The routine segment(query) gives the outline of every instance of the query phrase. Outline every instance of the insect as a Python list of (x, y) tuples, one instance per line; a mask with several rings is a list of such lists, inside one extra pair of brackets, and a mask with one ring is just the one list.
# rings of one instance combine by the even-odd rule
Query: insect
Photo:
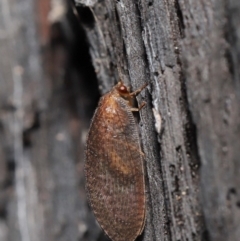
[(133, 241), (143, 231), (145, 220), (145, 187), (143, 161), (144, 154), (141, 151), (137, 127), (132, 111), (138, 111), (146, 104), (144, 103), (138, 108), (133, 108), (134, 97), (142, 91), (147, 85), (146, 84), (137, 90), (131, 93), (121, 80), (112, 90), (101, 98), (97, 109), (92, 120), (87, 140), (85, 165), (86, 187), (90, 204), (97, 220), (107, 235), (114, 241)]

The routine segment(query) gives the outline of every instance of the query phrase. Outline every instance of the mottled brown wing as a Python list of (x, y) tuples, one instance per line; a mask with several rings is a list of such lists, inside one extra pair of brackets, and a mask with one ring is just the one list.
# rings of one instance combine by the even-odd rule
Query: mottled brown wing
[(133, 241), (141, 233), (145, 219), (145, 190), (143, 165), (138, 134), (136, 124), (132, 113), (125, 100), (121, 98), (109, 97), (105, 98), (103, 97), (93, 119), (89, 133), (87, 143), (85, 168), (86, 180), (86, 186), (92, 209), (99, 223), (104, 230), (113, 241)]

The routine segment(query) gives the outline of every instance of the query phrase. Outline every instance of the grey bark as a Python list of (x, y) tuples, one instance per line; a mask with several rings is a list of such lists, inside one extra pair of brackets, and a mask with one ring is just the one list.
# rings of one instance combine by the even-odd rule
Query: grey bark
[[(238, 240), (240, 229), (238, 224), (240, 220), (239, 203), (239, 164), (240, 158), (238, 152), (240, 146), (239, 111), (239, 42), (240, 4), (236, 1), (134, 1), (130, 0), (112, 1), (94, 1), (76, 0), (79, 10), (80, 18), (87, 34), (93, 63), (101, 86), (105, 89), (110, 89), (113, 82), (120, 78), (131, 85), (134, 89), (149, 81), (149, 87), (141, 96), (138, 101), (146, 100), (148, 106), (140, 112), (140, 131), (142, 139), (143, 148), (146, 158), (148, 204), (147, 220), (143, 240)], [(92, 18), (81, 18), (81, 13), (88, 13)]]
[[(33, 21), (33, 6), (32, 1), (25, 1), (25, 6), (22, 6), (20, 2), (14, 1), (0, 1), (0, 19), (1, 24), (0, 51), (0, 91), (1, 105), (0, 109), (1, 137), (0, 145), (1, 153), (1, 200), (1, 226), (0, 231), (1, 235), (1, 240), (17, 240), (17, 236), (22, 238), (18, 240), (28, 241), (32, 240), (37, 241), (42, 240), (42, 225), (41, 206), (36, 192), (37, 188), (36, 172), (31, 161), (32, 157), (32, 152), (24, 149), (22, 134), (24, 130), (30, 128), (34, 122), (36, 111), (31, 100), (40, 98), (39, 92), (42, 88), (41, 81), (41, 71), (39, 59), (36, 57), (38, 50), (38, 46), (36, 40), (35, 29)], [(42, 104), (39, 101), (38, 105)]]
[[(86, 89), (86, 71), (90, 71), (88, 82), (92, 83), (94, 79), (93, 70), (86, 61), (88, 53), (82, 29), (76, 26), (77, 20), (69, 10), (69, 5), (63, 1), (56, 1), (50, 9), (50, 1), (40, 2), (28, 0), (18, 1), (13, 0), (9, 1), (0, 0), (0, 134), (0, 241), (35, 241), (66, 240), (70, 241), (83, 240), (96, 240), (100, 232), (90, 211), (86, 199), (83, 178), (83, 144), (85, 135), (98, 95), (97, 87), (91, 89), (92, 97), (87, 99), (89, 93)], [(41, 14), (51, 17), (51, 22), (38, 22)], [(77, 41), (83, 43), (81, 48), (74, 46)]]
[[(139, 240), (198, 241), (238, 241), (240, 234), (240, 191), (239, 186), (240, 158), (238, 152), (240, 148), (240, 34), (240, 4), (238, 0), (170, 1), (146, 1), (122, 0), (118, 1), (76, 0), (78, 19), (74, 15), (69, 1), (62, 1), (0, 0), (0, 241), (47, 241), (106, 240), (107, 238), (98, 226), (87, 203), (84, 186), (83, 167), (84, 143), (87, 130), (98, 96), (96, 74), (100, 93), (105, 94), (120, 78), (134, 90), (148, 82), (148, 88), (138, 96), (138, 103), (144, 101), (148, 104), (140, 112), (139, 127), (143, 151), (145, 155), (147, 210), (147, 217), (144, 231)], [(38, 22), (37, 13), (42, 4), (49, 4), (49, 11), (44, 13), (51, 19), (47, 26)], [(89, 64), (88, 47), (94, 68)]]

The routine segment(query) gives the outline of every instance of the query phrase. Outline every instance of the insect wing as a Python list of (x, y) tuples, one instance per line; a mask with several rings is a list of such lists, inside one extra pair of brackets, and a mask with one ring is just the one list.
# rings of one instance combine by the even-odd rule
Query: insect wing
[(90, 202), (95, 215), (99, 223), (108, 235), (114, 241), (133, 241), (141, 233), (144, 222), (145, 214), (145, 206), (143, 162), (141, 154), (137, 127), (132, 112), (124, 99), (120, 98), (108, 98), (102, 100), (96, 112), (92, 122), (88, 137), (87, 144), (85, 168), (86, 180), (86, 185)]

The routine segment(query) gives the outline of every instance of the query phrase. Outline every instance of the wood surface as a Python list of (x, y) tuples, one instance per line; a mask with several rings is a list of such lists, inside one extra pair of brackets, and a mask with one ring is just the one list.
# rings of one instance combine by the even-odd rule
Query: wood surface
[(96, 223), (86, 199), (83, 171), (84, 144), (88, 127), (99, 97), (111, 89), (120, 78), (134, 90), (148, 81), (149, 85), (138, 97), (138, 104), (144, 101), (148, 104), (139, 112), (139, 131), (145, 159), (147, 198), (147, 217), (144, 232), (138, 240), (149, 241), (238, 241), (240, 236), (240, 80), (240, 0), (205, 0), (201, 1), (179, 0), (138, 0), (90, 0), (60, 1), (0, 0), (0, 241), (97, 241), (108, 240)]

